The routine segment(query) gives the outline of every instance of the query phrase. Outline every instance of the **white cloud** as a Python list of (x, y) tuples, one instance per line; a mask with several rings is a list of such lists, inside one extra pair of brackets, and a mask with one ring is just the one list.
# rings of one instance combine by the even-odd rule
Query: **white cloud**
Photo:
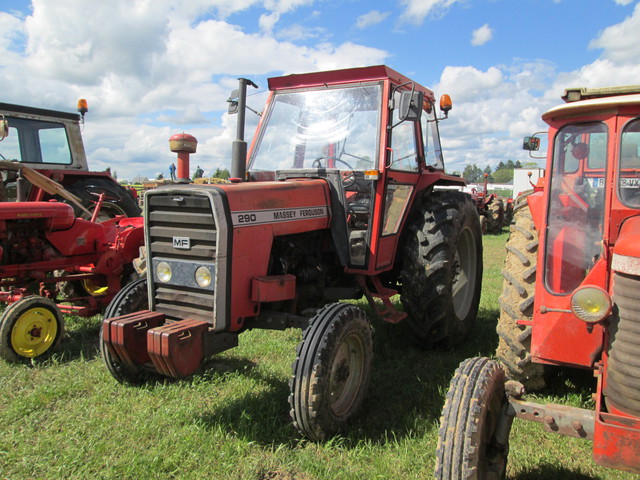
[[(0, 11), (0, 80), (3, 86), (3, 101), (71, 111), (78, 97), (88, 98), (90, 110), (84, 131), (85, 143), (91, 168), (103, 169), (109, 166), (125, 179), (139, 174), (151, 176), (158, 170), (158, 163), (169, 163), (173, 156), (167, 148), (170, 134), (186, 129), (200, 141), (196, 161), (212, 163), (211, 168), (228, 168), (230, 144), (235, 135), (235, 121), (220, 113), (227, 108), (226, 100), (231, 90), (237, 87), (237, 76), (253, 77), (265, 89), (264, 77), (281, 74), (384, 63), (388, 52), (350, 42), (335, 44), (323, 39), (314, 46), (293, 43), (303, 37), (302, 32), (290, 29), (272, 34), (272, 30), (281, 16), (301, 6), (311, 4), (314, 0), (214, 0), (196, 0), (185, 3), (174, 0), (113, 0), (109, 2), (86, 2), (82, 0), (33, 0), (31, 13), (24, 18)], [(261, 33), (250, 33), (224, 20), (225, 16), (244, 9), (259, 6), (266, 9)], [(251, 98), (252, 106), (261, 111), (264, 99)], [(257, 122), (248, 115), (247, 133), (251, 132)], [(303, 38), (325, 33), (317, 28)]]
[(640, 60), (640, 34), (640, 2), (635, 7), (633, 14), (620, 23), (606, 28), (599, 36), (590, 43), (590, 48), (595, 48), (604, 49), (602, 57), (610, 60), (615, 63), (625, 63)]
[(471, 43), (472, 46), (481, 46), (485, 44), (490, 41), (493, 37), (493, 31), (488, 24), (484, 24), (484, 25), (477, 29), (472, 32), (472, 36)]
[(374, 10), (362, 15), (357, 18), (356, 24), (356, 28), (360, 29), (364, 29), (378, 24), (384, 21), (390, 14), (390, 12), (381, 12), (377, 10)]
[(418, 25), (422, 23), (427, 16), (432, 15), (442, 15), (454, 4), (465, 0), (400, 0), (400, 5), (405, 8), (401, 15), (401, 20)]

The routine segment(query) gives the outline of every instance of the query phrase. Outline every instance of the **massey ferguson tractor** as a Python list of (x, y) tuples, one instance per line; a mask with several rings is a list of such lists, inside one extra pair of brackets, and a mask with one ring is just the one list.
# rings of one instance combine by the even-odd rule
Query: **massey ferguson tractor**
[[(478, 214), (468, 195), (452, 190), (435, 191), (435, 186), (463, 186), (462, 178), (445, 174), (433, 91), (384, 66), (292, 75), (268, 79), (270, 95), (249, 151), (243, 139), (247, 86), (255, 86), (250, 80), (240, 79), (240, 88), (232, 96), (230, 110), (238, 112), (238, 136), (233, 144), (231, 184), (167, 186), (146, 192), (144, 206), (147, 277), (127, 285), (108, 306), (102, 328), (101, 351), (108, 370), (119, 382), (138, 383), (159, 376), (182, 378), (195, 372), (207, 357), (237, 345), (239, 334), (251, 328), (278, 329), (293, 327), (305, 329), (293, 364), (289, 401), (292, 422), (301, 433), (316, 442), (339, 430), (356, 413), (365, 396), (372, 366), (372, 340), (368, 315), (358, 306), (338, 300), (366, 297), (374, 315), (388, 322), (408, 321), (416, 341), (424, 346), (455, 344), (470, 330), (477, 313), (482, 273), (481, 236)], [(444, 95), (439, 107), (446, 113), (452, 107), (449, 97)], [(404, 310), (391, 300), (399, 293)]]
[[(497, 329), (499, 337), (497, 361), (479, 357), (465, 360), (455, 373), (443, 409), (437, 453), (436, 479), (504, 478), (513, 418), (542, 422), (545, 431), (593, 440), (593, 458), (597, 464), (640, 474), (640, 86), (593, 89), (568, 89), (563, 97), (567, 103), (546, 112), (542, 118), (549, 124), (546, 178), (516, 202), (505, 264), (503, 292), (499, 300), (501, 313)], [(551, 365), (593, 370), (595, 410), (549, 404), (543, 405), (526, 399), (525, 393), (545, 386), (545, 367)], [(538, 137), (527, 137), (524, 145), (527, 150), (538, 150)]]
[(109, 172), (89, 171), (81, 134), (81, 128), (87, 108), (86, 100), (78, 101), (78, 114), (10, 104), (0, 103), (0, 120), (4, 126), (0, 129), (0, 176), (0, 202), (11, 201), (47, 201), (53, 197), (65, 201), (56, 191), (51, 191), (51, 180), (79, 199), (81, 204), (71, 203), (76, 215), (89, 219), (100, 194), (104, 194), (99, 221), (119, 216), (138, 217), (141, 213), (135, 194), (112, 178)]

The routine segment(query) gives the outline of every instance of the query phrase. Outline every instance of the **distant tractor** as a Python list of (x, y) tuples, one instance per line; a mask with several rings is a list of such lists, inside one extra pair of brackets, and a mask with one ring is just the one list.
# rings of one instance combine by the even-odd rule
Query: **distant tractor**
[(480, 217), (481, 225), (483, 233), (497, 233), (501, 232), (504, 226), (508, 224), (507, 217), (510, 213), (506, 209), (504, 201), (496, 194), (489, 194), (487, 189), (488, 185), (488, 174), (484, 173), (485, 179), (483, 189), (473, 189), (471, 195), (472, 198)]
[[(244, 78), (230, 99), (230, 111), (238, 113), (238, 138), (233, 143), (232, 184), (165, 186), (146, 192), (144, 206), (148, 277), (128, 285), (114, 298), (106, 313), (102, 328), (101, 351), (108, 370), (119, 382), (138, 383), (159, 375), (180, 379), (195, 372), (207, 357), (237, 345), (239, 334), (251, 328), (280, 329), (295, 327), (305, 329), (293, 366), (289, 398), (290, 412), (295, 428), (312, 440), (320, 440), (344, 427), (361, 406), (370, 378), (373, 351), (369, 320), (361, 307), (338, 300), (366, 297), (375, 316), (392, 323), (407, 319), (416, 342), (424, 346), (451, 345), (461, 341), (474, 323), (478, 307), (482, 273), (482, 250), (479, 220), (470, 196), (455, 190), (433, 190), (438, 186), (464, 186), (462, 178), (444, 174), (434, 92), (385, 66), (379, 66), (269, 78), (270, 95), (249, 152), (243, 138), (247, 86), (256, 86)], [(447, 95), (439, 103), (445, 114), (452, 107)], [(399, 292), (405, 310), (398, 309), (391, 298)]]
[[(504, 478), (512, 419), (518, 418), (540, 422), (548, 432), (593, 440), (593, 458), (597, 464), (640, 474), (640, 90), (639, 86), (596, 89), (568, 89), (563, 96), (566, 102), (542, 115), (549, 126), (546, 177), (541, 178), (536, 188), (517, 199), (514, 220), (507, 246), (503, 291), (500, 300), (498, 361), (478, 357), (464, 361), (455, 373), (443, 410), (437, 454), (436, 478), (440, 479), (477, 478)], [(595, 376), (595, 411), (558, 405), (544, 405), (521, 399), (526, 392), (545, 387), (545, 365), (592, 369)], [(527, 149), (538, 149), (540, 139), (528, 137), (524, 144)]]

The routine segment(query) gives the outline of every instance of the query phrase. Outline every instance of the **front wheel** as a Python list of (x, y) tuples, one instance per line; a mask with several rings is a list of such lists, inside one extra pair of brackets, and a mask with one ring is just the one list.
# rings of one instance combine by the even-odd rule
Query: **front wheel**
[(373, 355), (371, 332), (367, 318), (362, 310), (352, 305), (336, 303), (324, 307), (314, 317), (303, 335), (303, 339), (298, 347), (291, 380), (289, 402), (291, 408), (290, 413), (295, 427), (304, 435), (312, 441), (320, 441), (344, 427), (361, 406), (369, 383)]
[[(128, 284), (121, 290), (116, 295), (110, 303), (105, 312), (104, 319), (107, 319), (139, 311), (148, 309), (148, 301), (147, 282), (146, 278), (140, 278)], [(142, 368), (135, 368), (123, 363), (113, 356), (105, 342), (103, 336), (104, 324), (100, 330), (100, 339), (99, 343), (101, 356), (110, 373), (118, 382), (127, 384), (136, 385), (143, 383), (153, 375)]]
[(504, 372), (496, 361), (481, 357), (464, 360), (456, 371), (447, 394), (440, 421), (439, 437), (436, 453), (435, 478), (439, 480), (465, 479), (498, 480), (505, 478), (508, 452), (508, 439), (513, 418), (507, 414), (508, 403), (504, 388), (505, 377)]
[(64, 323), (62, 314), (56, 304), (51, 300), (38, 296), (30, 296), (9, 305), (0, 318), (0, 357), (12, 362), (34, 358), (49, 353), (60, 343), (64, 329)]

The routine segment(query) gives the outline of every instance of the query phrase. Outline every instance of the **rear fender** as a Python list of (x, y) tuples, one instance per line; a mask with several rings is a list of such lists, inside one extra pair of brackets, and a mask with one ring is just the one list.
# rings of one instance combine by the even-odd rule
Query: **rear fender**
[(612, 270), (631, 275), (640, 275), (640, 216), (635, 216), (627, 219), (623, 224), (613, 249)]
[(527, 201), (532, 217), (536, 230), (536, 231), (541, 232), (544, 227), (544, 222), (545, 218), (544, 211), (545, 202), (544, 191), (537, 191), (527, 196)]

